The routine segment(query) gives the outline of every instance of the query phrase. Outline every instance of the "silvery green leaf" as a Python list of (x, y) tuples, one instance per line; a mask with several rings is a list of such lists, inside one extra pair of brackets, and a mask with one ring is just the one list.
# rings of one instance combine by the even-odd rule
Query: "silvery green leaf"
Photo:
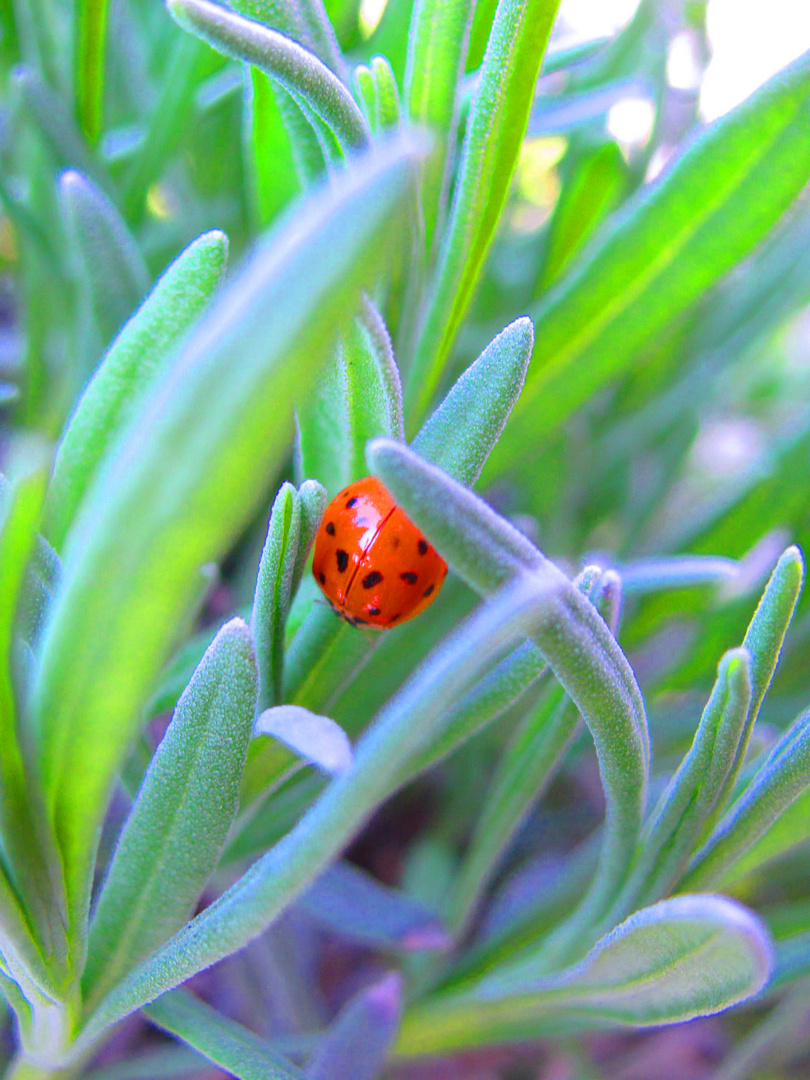
[(45, 526), (48, 537), (58, 550), (62, 547), (69, 527), (106, 451), (131, 417), (137, 400), (168, 361), (172, 351), (198, 315), (205, 309), (222, 278), (227, 260), (227, 237), (216, 229), (199, 237), (175, 259), (114, 340), (75, 408), (61, 439), (47, 496)]
[(330, 129), (346, 151), (365, 148), (369, 145), (370, 133), (363, 116), (344, 84), (315, 55), (292, 40), (254, 20), (247, 19), (207, 0), (168, 0), (169, 10), (178, 23), (189, 32), (202, 38), (215, 48), (227, 55), (258, 67), (276, 80), (314, 112)]
[(470, 111), (449, 219), (406, 383), (406, 401), (422, 416), (438, 385), (457, 332), (471, 300), (504, 205), (528, 121), (544, 52), (558, 8), (558, 0), (501, 0), (498, 5)]
[(306, 480), (299, 488), (297, 493), (300, 514), (297, 553), (292, 577), (291, 590), (292, 596), (296, 594), (302, 579), (306, 563), (316, 535), (321, 522), (326, 504), (326, 492), (322, 485), (315, 480)]
[(380, 950), (409, 952), (449, 947), (451, 939), (435, 914), (403, 892), (387, 887), (348, 861), (342, 860), (329, 867), (300, 898), (297, 905), (317, 921), (346, 938)]
[(59, 187), (60, 202), (78, 262), (83, 295), (104, 348), (138, 307), (150, 285), (150, 277), (140, 252), (124, 221), (110, 201), (88, 178), (73, 170), (68, 170), (60, 176)]
[[(522, 388), (534, 343), (533, 328), (530, 319), (520, 318), (505, 328), (487, 347), (481, 355), (461, 376), (416, 436), (413, 447), (422, 457), (441, 468), (460, 483), (472, 487), (477, 480), (492, 449), (500, 436)], [(459, 438), (459, 431), (464, 431), (464, 438)]]
[(322, 873), (392, 790), (403, 762), (442, 727), (449, 705), (463, 687), (477, 679), (495, 658), (545, 618), (554, 593), (546, 576), (536, 575), (513, 582), (485, 604), (447, 640), (387, 705), (356, 745), (352, 766), (335, 778), (301, 819), (225, 893), (107, 995), (87, 1023), (76, 1043), (77, 1053), (93, 1042), (106, 1027), (218, 960), (244, 946), (262, 931)]
[(376, 55), (371, 59), (371, 73), (375, 87), (377, 126), (380, 133), (395, 129), (400, 121), (401, 108), (398, 89), (395, 75), (388, 60), (383, 56)]
[(343, 1009), (332, 1026), (321, 1038), (307, 1066), (305, 1074), (307, 1080), (373, 1080), (380, 1076), (399, 1025), (402, 1002), (402, 979), (398, 973), (391, 972), (377, 983), (355, 995)]
[(421, 156), (424, 145), (405, 133), (350, 166), (332, 185), (309, 198), (255, 251), (194, 326), (169, 369), (163, 372), (142, 400), (124, 438), (116, 442), (88, 492), (65, 547), (62, 579), (42, 642), (40, 675), (31, 705), (39, 728), (43, 780), (61, 838), (73, 933), (81, 938), (98, 831), (110, 787), (139, 719), (139, 711), (175, 641), (179, 617), (193, 609), (199, 593), (199, 566), (219, 560), (266, 497), (266, 486), (287, 452), (294, 403), (314, 380), (337, 332), (396, 249), (403, 211), (409, 201), (413, 165)]
[(719, 881), (738, 859), (762, 837), (779, 817), (810, 785), (810, 712), (800, 716), (776, 744), (745, 790), (721, 820), (704, 846), (696, 854), (682, 883), (684, 888), (705, 887)]
[(758, 917), (734, 901), (719, 896), (681, 895), (637, 912), (600, 941), (579, 964), (549, 979), (524, 979), (519, 968), (510, 973), (494, 972), (470, 988), (415, 1004), (406, 1014), (394, 1053), (402, 1057), (451, 1053), (457, 1048), (528, 1039), (559, 1030), (562, 1023), (572, 1021), (585, 1028), (624, 1025), (639, 1027), (675, 1023), (716, 1013), (756, 994), (768, 982), (774, 958), (767, 929)]
[(547, 621), (538, 625), (531, 637), (587, 723), (595, 740), (607, 802), (606, 834), (599, 871), (581, 907), (546, 943), (541, 963), (551, 966), (588, 942), (583, 929), (592, 926), (614, 898), (628, 871), (640, 830), (645, 801), (649, 761), (649, 736), (643, 702), (632, 671), (609, 629), (586, 598), (527, 539), (477, 497), (402, 445), (378, 439), (369, 445), (368, 458), (373, 472), (380, 476), (397, 501), (459, 575), (484, 595), (519, 574), (543, 574), (555, 581), (555, 600), (549, 607)]
[(281, 487), (273, 505), (266, 539), (260, 560), (250, 620), (250, 627), (255, 649), (259, 673), (260, 693), (260, 707), (267, 708), (281, 701), (284, 657), (284, 630), (292, 598), (293, 579), (297, 563), (300, 525), (300, 506), (296, 489), (288, 482)]
[(236, 618), (220, 629), (179, 701), (171, 723), (150, 764), (136, 800), (119, 839), (92, 919), (83, 984), (83, 998), (91, 1008), (122, 976), (164, 942), (186, 922), (218, 860), (238, 808), (239, 789), (255, 714), (258, 680), (255, 656), (248, 626)]
[(352, 762), (352, 751), (351, 744), (342, 728), (328, 717), (319, 715), (295, 705), (281, 705), (264, 711), (256, 718), (255, 735), (265, 735), (280, 741), (297, 755), (327, 774), (337, 775), (349, 768)]
[(186, 991), (178, 990), (161, 997), (143, 1011), (149, 1020), (168, 1033), (180, 1039), (206, 1058), (239, 1080), (303, 1080), (301, 1072), (297, 1068), (274, 1053), (260, 1038), (238, 1023), (222, 1015), (197, 997)]

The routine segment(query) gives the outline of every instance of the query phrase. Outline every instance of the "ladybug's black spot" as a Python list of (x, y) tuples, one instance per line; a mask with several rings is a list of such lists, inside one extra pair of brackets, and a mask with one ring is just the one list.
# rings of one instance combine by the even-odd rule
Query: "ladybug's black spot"
[(426, 541), (421, 537), (418, 542), (418, 550), (421, 555), (427, 554), (428, 550), (428, 545)]
[(334, 536), (336, 531), (334, 523), (328, 522), (325, 527), (327, 534)]
[(382, 574), (378, 571), (374, 570), (367, 575), (362, 581), (362, 585), (364, 589), (369, 589), (373, 587), (383, 580)]
[(361, 618), (356, 616), (351, 620), (354, 626), (363, 625), (367, 625), (367, 620)]
[(415, 584), (417, 580), (417, 574), (413, 572), (405, 572), (400, 575), (401, 579), (410, 584)]
[(423, 595), (425, 598), (430, 596), (434, 590), (434, 585), (431, 584), (424, 590)]
[(401, 541), (398, 536), (394, 536), (391, 543), (392, 548), (396, 550), (400, 547)]
[(367, 607), (367, 613), (371, 616), (379, 616), (382, 610), (377, 607)]
[(393, 615), (391, 619), (390, 620), (391, 623), (395, 622), (400, 619), (401, 615), (401, 613), (396, 613), (398, 614)]
[(339, 572), (343, 572), (347, 569), (349, 558), (348, 553), (342, 549), (338, 549), (336, 553), (337, 564)]
[(321, 571), (318, 576), (320, 584), (323, 585), (325, 584), (325, 574)]
[(358, 501), (358, 497), (351, 497), (346, 503), (346, 507), (349, 508), (353, 507)]

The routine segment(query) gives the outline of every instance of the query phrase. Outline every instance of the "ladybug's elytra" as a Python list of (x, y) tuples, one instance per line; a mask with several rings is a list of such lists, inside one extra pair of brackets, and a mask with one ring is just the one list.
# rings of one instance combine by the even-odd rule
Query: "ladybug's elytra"
[(366, 477), (351, 484), (338, 494), (328, 506), (315, 540), (312, 569), (315, 578), (333, 609), (350, 624), (386, 629), (412, 619), (432, 603), (443, 584), (447, 571), (445, 562), (398, 506), (386, 488), (375, 477)]

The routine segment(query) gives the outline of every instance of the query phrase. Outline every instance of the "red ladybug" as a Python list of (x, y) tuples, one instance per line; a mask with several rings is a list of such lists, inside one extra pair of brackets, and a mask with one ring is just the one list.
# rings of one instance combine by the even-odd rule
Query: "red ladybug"
[(350, 624), (386, 629), (415, 617), (435, 599), (446, 577), (447, 566), (432, 546), (398, 506), (386, 488), (375, 477), (366, 477), (351, 484), (338, 494), (327, 508), (315, 540), (312, 572), (333, 609)]

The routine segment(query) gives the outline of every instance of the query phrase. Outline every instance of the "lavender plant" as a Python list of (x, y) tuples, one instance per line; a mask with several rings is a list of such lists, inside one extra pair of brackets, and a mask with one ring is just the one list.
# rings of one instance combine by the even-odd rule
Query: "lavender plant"
[[(808, 378), (790, 358), (806, 339), (810, 57), (801, 57), (725, 116), (699, 131), (695, 96), (666, 84), (666, 52), (678, 32), (703, 40), (703, 6), (645, 0), (617, 37), (566, 51), (554, 39), (558, 0), (389, 0), (377, 29), (362, 28), (356, 0), (167, 0), (167, 4), (40, 0), (0, 7), (0, 283), (8, 347), (0, 360), (3, 427), (0, 503), (0, 965), (8, 1080), (230, 1075), (248, 1080), (371, 1080), (496, 1045), (541, 1049), (564, 1037), (583, 1056), (589, 1031), (657, 1027), (722, 1013), (729, 1034), (755, 1025), (720, 1067), (726, 1080), (750, 1075), (777, 1042), (786, 1061), (803, 1054), (801, 992), (810, 973), (810, 780), (802, 552), (810, 534)], [(368, 472), (380, 479), (452, 571), (437, 603), (409, 625), (370, 636), (334, 617), (306, 568), (328, 498)], [(632, 78), (656, 101), (654, 129), (644, 145), (620, 148), (605, 127), (605, 111)], [(744, 422), (755, 453), (728, 475), (714, 465), (721, 426)], [(604, 809), (586, 782), (594, 748)], [(326, 959), (337, 950), (343, 977), (328, 983)], [(425, 809), (404, 840), (402, 824), (416, 803)]]

